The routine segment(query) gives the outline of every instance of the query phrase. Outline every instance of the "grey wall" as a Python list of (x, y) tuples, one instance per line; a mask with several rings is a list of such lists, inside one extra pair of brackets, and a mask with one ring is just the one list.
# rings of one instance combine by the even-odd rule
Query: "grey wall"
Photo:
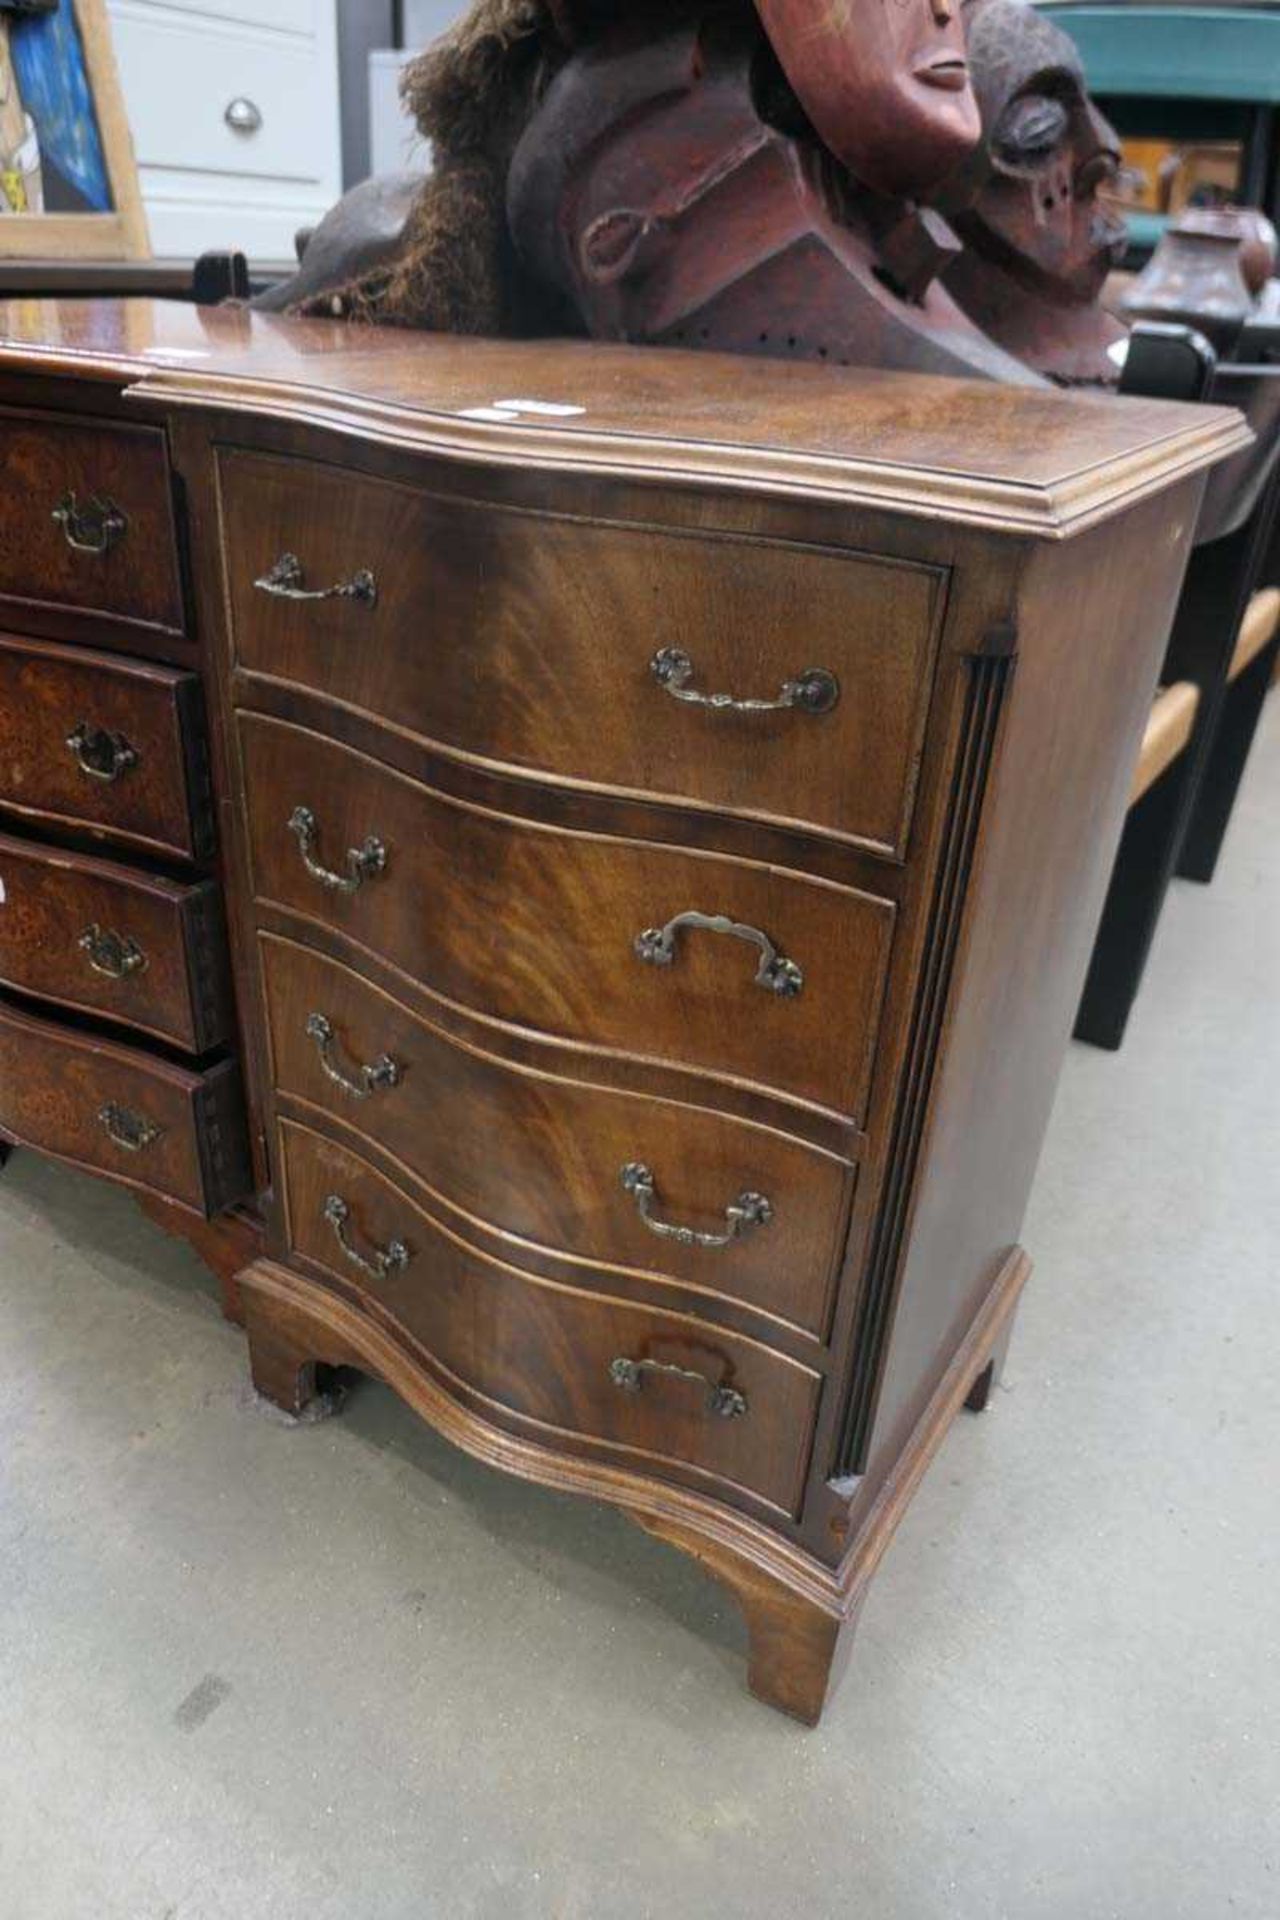
[[(368, 52), (393, 47), (394, 0), (339, 0), (338, 17), (344, 187), (351, 187), (367, 177), (371, 169), (370, 106)], [(468, 0), (402, 0), (404, 46), (414, 50), (429, 43), (455, 21), (465, 9)], [(395, 140), (395, 166), (406, 164), (399, 148), (407, 143)]]
[(407, 48), (416, 49), (429, 43), (455, 21), (465, 9), (465, 0), (404, 0), (403, 10), (404, 22), (404, 43)]
[(368, 54), (371, 49), (392, 46), (393, 0), (342, 0), (337, 9), (338, 19), (343, 174), (344, 186), (350, 187), (368, 176), (370, 165)]

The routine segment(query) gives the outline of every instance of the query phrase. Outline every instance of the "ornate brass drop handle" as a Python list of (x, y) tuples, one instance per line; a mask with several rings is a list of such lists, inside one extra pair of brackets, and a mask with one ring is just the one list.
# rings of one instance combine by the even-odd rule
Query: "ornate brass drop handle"
[(333, 600), (352, 600), (371, 609), (377, 604), (378, 592), (375, 574), (367, 569), (358, 570), (349, 581), (337, 583), (327, 588), (307, 590), (304, 585), (305, 574), (302, 564), (296, 555), (286, 552), (278, 558), (267, 573), (253, 581), (255, 589), (271, 597), (297, 602), (321, 602)]
[(761, 956), (755, 977), (756, 984), (784, 998), (796, 997), (802, 990), (805, 976), (799, 965), (779, 952), (765, 933), (756, 928), (736, 922), (725, 916), (690, 911), (678, 915), (661, 928), (649, 928), (640, 933), (634, 941), (635, 952), (642, 961), (655, 966), (666, 967), (675, 964), (677, 936), (686, 931), (699, 930), (735, 937), (758, 947)]
[(78, 501), (75, 490), (66, 493), (52, 512), (53, 520), (61, 526), (67, 545), (77, 553), (98, 557), (104, 556), (125, 537), (128, 530), (127, 518), (121, 509), (108, 498), (94, 495), (83, 505)]
[(396, 1087), (401, 1080), (401, 1068), (392, 1057), (384, 1053), (370, 1064), (360, 1065), (353, 1073), (345, 1069), (335, 1059), (335, 1033), (331, 1022), (322, 1013), (314, 1012), (306, 1020), (306, 1034), (316, 1043), (322, 1069), (327, 1078), (354, 1099), (364, 1101), (380, 1090)]
[(122, 980), (147, 968), (147, 956), (132, 938), (101, 927), (98, 923), (93, 923), (79, 937), (77, 945), (87, 956), (90, 965), (95, 972), (114, 980)]
[(773, 1218), (773, 1207), (766, 1195), (744, 1190), (725, 1210), (727, 1232), (716, 1234), (656, 1219), (651, 1211), (656, 1199), (655, 1179), (651, 1169), (642, 1163), (628, 1163), (621, 1170), (621, 1183), (624, 1190), (635, 1197), (638, 1212), (646, 1227), (657, 1236), (674, 1240), (681, 1245), (709, 1250), (723, 1250), (752, 1230), (770, 1224)]
[(124, 773), (137, 766), (140, 757), (137, 750), (124, 735), (90, 726), (87, 721), (81, 721), (67, 738), (66, 745), (75, 756), (80, 769), (87, 777), (109, 784), (118, 780)]
[(384, 1248), (371, 1248), (371, 1258), (366, 1258), (350, 1241), (347, 1231), (351, 1215), (349, 1204), (338, 1194), (330, 1194), (323, 1204), (323, 1217), (331, 1228), (347, 1262), (373, 1280), (380, 1281), (408, 1266), (411, 1256), (406, 1244), (397, 1237)]
[(740, 1391), (725, 1384), (714, 1382), (698, 1371), (649, 1359), (618, 1357), (611, 1362), (609, 1372), (614, 1385), (624, 1392), (637, 1393), (641, 1390), (645, 1373), (670, 1376), (704, 1385), (708, 1390), (707, 1411), (720, 1418), (729, 1419), (745, 1417), (749, 1410), (747, 1399)]
[(381, 875), (386, 869), (387, 852), (384, 842), (370, 834), (359, 848), (349, 849), (346, 856), (347, 872), (342, 874), (325, 867), (315, 853), (319, 830), (315, 814), (309, 807), (298, 806), (288, 821), (288, 828), (297, 838), (303, 863), (309, 875), (327, 889), (347, 895), (354, 895), (367, 880)]
[(831, 711), (840, 699), (840, 685), (835, 675), (825, 668), (807, 668), (795, 678), (785, 682), (776, 698), (771, 699), (741, 698), (726, 693), (704, 693), (688, 686), (695, 672), (694, 662), (685, 650), (667, 646), (656, 653), (650, 663), (650, 672), (670, 697), (685, 703), (719, 711), (743, 713), (764, 713), (793, 710), (817, 716)]
[(162, 1136), (164, 1130), (154, 1122), (111, 1101), (98, 1111), (97, 1120), (113, 1144), (125, 1152), (141, 1153), (153, 1146)]

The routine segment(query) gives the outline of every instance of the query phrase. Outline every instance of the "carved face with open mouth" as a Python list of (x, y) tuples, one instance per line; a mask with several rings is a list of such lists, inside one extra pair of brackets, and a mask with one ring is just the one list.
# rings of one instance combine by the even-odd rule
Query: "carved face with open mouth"
[(756, 0), (756, 6), (784, 72), (822, 141), (861, 183), (885, 194), (916, 196), (929, 191), (964, 160), (980, 140), (981, 120), (970, 80), (959, 0)]

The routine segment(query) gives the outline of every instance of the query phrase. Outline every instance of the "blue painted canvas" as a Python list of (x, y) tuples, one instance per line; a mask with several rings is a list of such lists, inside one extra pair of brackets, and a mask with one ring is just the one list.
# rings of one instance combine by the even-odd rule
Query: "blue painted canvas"
[(48, 211), (111, 212), (113, 205), (106, 164), (72, 0), (63, 0), (55, 12), (26, 19), (13, 17), (10, 28), (12, 61), (23, 103), (37, 130), (45, 180), (45, 206)]

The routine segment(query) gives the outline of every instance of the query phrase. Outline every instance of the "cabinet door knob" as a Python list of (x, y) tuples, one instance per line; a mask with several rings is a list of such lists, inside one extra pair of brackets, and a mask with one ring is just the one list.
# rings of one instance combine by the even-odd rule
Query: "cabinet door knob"
[(66, 745), (75, 756), (80, 770), (88, 777), (108, 784), (113, 783), (138, 764), (139, 754), (125, 736), (92, 726), (82, 720), (67, 738)]
[(243, 95), (231, 100), (225, 109), (224, 116), (225, 123), (236, 133), (250, 135), (261, 130), (263, 123), (263, 115), (256, 103)]
[(726, 1384), (714, 1382), (698, 1371), (646, 1358), (638, 1360), (619, 1356), (611, 1362), (609, 1372), (615, 1386), (628, 1393), (639, 1393), (646, 1374), (672, 1377), (701, 1384), (708, 1389), (707, 1411), (720, 1419), (744, 1418), (748, 1412), (748, 1401), (740, 1391)]
[(114, 980), (122, 980), (135, 973), (145, 970), (147, 963), (146, 955), (133, 939), (92, 923), (79, 937), (77, 945), (88, 957), (89, 964), (95, 972)]
[(401, 1078), (401, 1067), (391, 1056), (384, 1053), (371, 1063), (358, 1066), (354, 1071), (344, 1068), (336, 1059), (336, 1036), (331, 1022), (322, 1013), (312, 1012), (306, 1021), (306, 1034), (315, 1042), (325, 1076), (352, 1098), (363, 1102), (379, 1090), (397, 1087)]
[(355, 895), (367, 880), (379, 876), (385, 871), (388, 856), (385, 845), (377, 836), (369, 835), (359, 848), (349, 849), (346, 855), (347, 871), (342, 874), (324, 866), (315, 852), (319, 831), (316, 815), (309, 807), (298, 806), (289, 819), (288, 830), (295, 835), (304, 866), (309, 875), (328, 890), (347, 895)]
[(758, 948), (761, 956), (755, 977), (756, 984), (781, 997), (793, 998), (802, 991), (805, 976), (798, 964), (780, 953), (765, 933), (756, 928), (735, 922), (726, 916), (690, 911), (676, 916), (663, 927), (646, 929), (635, 938), (634, 947), (637, 956), (647, 964), (662, 967), (673, 966), (676, 957), (678, 936), (686, 931), (701, 930), (740, 939)]
[(660, 686), (673, 699), (712, 710), (748, 714), (794, 710), (816, 716), (832, 711), (840, 699), (840, 685), (835, 675), (825, 668), (807, 668), (795, 678), (785, 682), (776, 697), (769, 699), (739, 697), (725, 693), (705, 693), (688, 686), (695, 672), (694, 660), (682, 648), (668, 647), (657, 651), (650, 663), (650, 670)]
[(52, 512), (53, 520), (61, 526), (67, 545), (77, 553), (98, 557), (104, 556), (125, 537), (128, 527), (127, 518), (121, 509), (107, 498), (95, 495), (82, 505), (73, 489), (66, 493)]
[(756, 1192), (744, 1191), (725, 1210), (727, 1229), (723, 1234), (703, 1231), (657, 1219), (652, 1211), (656, 1198), (655, 1180), (651, 1169), (644, 1164), (632, 1162), (623, 1166), (620, 1177), (623, 1190), (633, 1195), (641, 1219), (650, 1232), (660, 1237), (671, 1239), (684, 1246), (712, 1250), (723, 1250), (752, 1230), (770, 1224), (773, 1218), (773, 1207), (768, 1198)]
[(322, 1215), (331, 1228), (345, 1259), (366, 1276), (376, 1281), (385, 1280), (391, 1273), (403, 1270), (410, 1263), (411, 1255), (405, 1243), (397, 1237), (384, 1248), (372, 1248), (369, 1259), (353, 1244), (348, 1235), (351, 1212), (348, 1202), (336, 1193), (325, 1198)]

